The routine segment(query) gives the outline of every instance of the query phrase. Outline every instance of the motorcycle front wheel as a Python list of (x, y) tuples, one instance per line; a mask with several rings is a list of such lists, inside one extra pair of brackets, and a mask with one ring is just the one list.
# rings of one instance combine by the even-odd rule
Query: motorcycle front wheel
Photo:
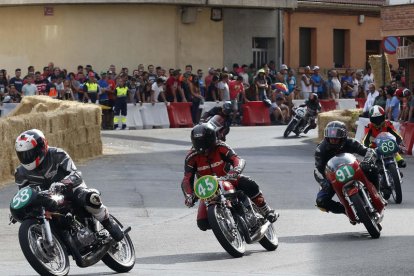
[(224, 207), (215, 204), (208, 206), (208, 220), (214, 234), (221, 245), (230, 255), (237, 258), (243, 256), (245, 252), (245, 243), (244, 238), (239, 231), (235, 223), (230, 211)]
[(296, 124), (296, 120), (294, 119), (292, 119), (287, 126), (286, 130), (285, 131), (283, 136), (285, 137), (283, 138), (287, 138), (289, 135), (293, 130)]
[(270, 225), (265, 233), (265, 235), (259, 242), (265, 249), (269, 251), (273, 251), (277, 249), (278, 247), (278, 238), (276, 234), (275, 228), (273, 223)]
[(372, 219), (368, 213), (364, 203), (359, 194), (358, 193), (351, 196), (350, 195), (350, 199), (354, 206), (358, 217), (360, 222), (362, 222), (373, 239), (376, 239), (380, 237), (380, 228), (373, 218)]
[(402, 194), (401, 183), (397, 166), (395, 165), (397, 164), (389, 164), (388, 168), (387, 168), (389, 171), (393, 181), (392, 190), (392, 195), (396, 204), (400, 204), (402, 201)]
[[(130, 238), (128, 232), (122, 240), (114, 245), (109, 249), (107, 254), (101, 260), (110, 268), (115, 271), (119, 273), (124, 273), (130, 271), (134, 267), (135, 263), (135, 251), (134, 246)], [(113, 216), (111, 215), (113, 219), (122, 229), (123, 227), (121, 223)]]
[(52, 236), (54, 247), (49, 249), (44, 239), (43, 241), (42, 229), (42, 225), (38, 223), (38, 221), (34, 219), (24, 220), (19, 229), (19, 242), (23, 253), (29, 263), (35, 271), (41, 275), (54, 276), (68, 275), (70, 267), (67, 251), (63, 243), (52, 229)]

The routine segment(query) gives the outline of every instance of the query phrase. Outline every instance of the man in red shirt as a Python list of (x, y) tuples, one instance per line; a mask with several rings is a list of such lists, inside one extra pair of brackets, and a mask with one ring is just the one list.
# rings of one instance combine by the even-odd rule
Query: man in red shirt
[(166, 98), (168, 102), (179, 102), (177, 101), (183, 102), (187, 102), (186, 98), (185, 97), (184, 92), (181, 86), (180, 76), (181, 76), (180, 70), (174, 70), (171, 76), (167, 79), (166, 86)]

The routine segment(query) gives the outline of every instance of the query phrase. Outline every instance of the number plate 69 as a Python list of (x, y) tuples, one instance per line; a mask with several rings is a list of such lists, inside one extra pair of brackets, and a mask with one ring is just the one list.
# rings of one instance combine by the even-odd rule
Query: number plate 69
[(218, 182), (217, 180), (214, 176), (208, 175), (198, 178), (194, 185), (194, 191), (196, 196), (201, 199), (205, 199), (209, 198), (215, 194), (218, 188)]

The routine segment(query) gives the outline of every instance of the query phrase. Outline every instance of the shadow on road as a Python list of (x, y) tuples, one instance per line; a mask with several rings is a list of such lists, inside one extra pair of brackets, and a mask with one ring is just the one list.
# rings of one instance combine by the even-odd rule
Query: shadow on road
[[(363, 241), (372, 240), (367, 232), (345, 232), (343, 233), (337, 233), (318, 235), (309, 235), (295, 236), (279, 237), (279, 243), (290, 243), (292, 244), (297, 243), (317, 243), (324, 242), (328, 243), (347, 242), (358, 241), (365, 240)], [(383, 237), (379, 238), (383, 240)]]

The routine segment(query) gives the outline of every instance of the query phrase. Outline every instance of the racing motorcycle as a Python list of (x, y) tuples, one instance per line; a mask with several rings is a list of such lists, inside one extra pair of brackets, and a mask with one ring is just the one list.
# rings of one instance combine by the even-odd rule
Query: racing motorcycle
[[(116, 242), (95, 218), (83, 209), (74, 207), (70, 202), (65, 200), (63, 195), (49, 190), (43, 191), (37, 186), (28, 186), (19, 190), (10, 202), (11, 219), (10, 223), (21, 222), (18, 235), (21, 249), (30, 265), (41, 275), (67, 275), (70, 269), (68, 255), (71, 255), (79, 267), (86, 267), (91, 266), (101, 260), (111, 269), (120, 273), (130, 271), (135, 265), (135, 252), (133, 244), (128, 234), (132, 227), (129, 227), (123, 230), (125, 235), (123, 240)], [(122, 228), (122, 224), (112, 215), (113, 220)]]
[(278, 245), (278, 238), (273, 224), (261, 215), (257, 206), (241, 191), (236, 191), (234, 187), (225, 177), (219, 178), (209, 175), (207, 175), (200, 178), (195, 182), (194, 187), (195, 195), (201, 200), (200, 204), (205, 204), (207, 209), (209, 223), (215, 236), (223, 248), (233, 257), (242, 257), (245, 252), (245, 243), (249, 244), (259, 242), (267, 251), (273, 251), (277, 249)]
[(384, 204), (374, 185), (367, 179), (360, 166), (359, 162), (354, 155), (347, 153), (343, 153), (335, 156), (328, 161), (325, 170), (325, 174), (328, 180), (331, 184), (337, 196), (344, 207), (351, 224), (363, 223), (373, 239), (379, 238), (382, 228), (380, 224), (383, 218)]
[(215, 115), (209, 118), (207, 118), (206, 122), (212, 126), (215, 131), (217, 139), (221, 140), (222, 141), (226, 141), (226, 136), (230, 131), (231, 119), (227, 119), (224, 117), (218, 114)]
[(310, 122), (316, 115), (316, 111), (313, 110), (304, 106), (299, 106), (301, 107), (293, 108), (292, 113), (293, 111), (294, 115), (288, 124), (283, 136), (286, 138), (290, 135), (291, 132), (293, 132), (298, 136), (301, 134)]
[(395, 158), (395, 154), (399, 151), (399, 147), (394, 136), (387, 132), (380, 132), (374, 140), (373, 146), (376, 150), (378, 157), (377, 163), (379, 168), (379, 178), (381, 187), (380, 189), (382, 194), (384, 198), (388, 200), (391, 195), (396, 203), (399, 204), (402, 202), (402, 191), (401, 187), (402, 181), (402, 175), (399, 169), (397, 162)]

